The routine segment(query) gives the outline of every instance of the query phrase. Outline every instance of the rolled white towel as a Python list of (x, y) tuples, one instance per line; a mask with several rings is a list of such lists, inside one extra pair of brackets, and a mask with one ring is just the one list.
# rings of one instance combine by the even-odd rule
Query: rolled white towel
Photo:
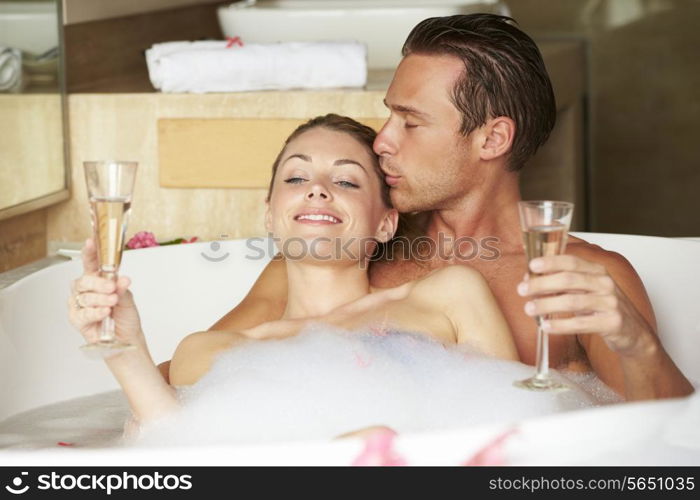
[(207, 41), (203, 42), (173, 42), (154, 45), (145, 52), (151, 81), (154, 87), (164, 92), (189, 92), (193, 93), (322, 88), (363, 87), (367, 79), (367, 50), (364, 44), (357, 42), (291, 42), (287, 43), (231, 45), (225, 41)]
[(2, 46), (0, 46), (0, 91), (11, 91), (20, 87), (22, 82), (22, 55), (20, 50)]

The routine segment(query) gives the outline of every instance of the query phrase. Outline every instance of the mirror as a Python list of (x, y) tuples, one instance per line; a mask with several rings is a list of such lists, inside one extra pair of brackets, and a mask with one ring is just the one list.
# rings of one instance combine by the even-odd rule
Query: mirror
[(64, 81), (62, 57), (60, 0), (0, 0), (0, 220), (44, 207), (69, 198), (65, 140), (66, 123)]

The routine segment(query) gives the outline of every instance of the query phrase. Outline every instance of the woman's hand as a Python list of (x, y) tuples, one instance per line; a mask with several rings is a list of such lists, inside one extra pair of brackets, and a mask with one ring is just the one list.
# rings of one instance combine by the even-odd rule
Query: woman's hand
[(116, 336), (122, 342), (134, 344), (143, 342), (143, 335), (139, 315), (131, 293), (128, 289), (131, 280), (124, 276), (119, 277), (116, 283), (109, 279), (100, 277), (96, 247), (93, 239), (87, 239), (82, 251), (83, 275), (71, 284), (72, 293), (68, 301), (69, 317), (71, 324), (81, 333), (88, 343), (96, 342), (99, 338), (102, 320), (109, 316), (111, 311), (115, 324)]
[(610, 349), (622, 355), (634, 356), (647, 354), (656, 347), (653, 328), (642, 316), (617, 285), (604, 266), (572, 255), (539, 257), (530, 262), (530, 270), (537, 274), (518, 285), (519, 294), (530, 298), (525, 307), (525, 313), (531, 316), (554, 314), (561, 317), (545, 319), (542, 324), (543, 330), (550, 334), (600, 334)]

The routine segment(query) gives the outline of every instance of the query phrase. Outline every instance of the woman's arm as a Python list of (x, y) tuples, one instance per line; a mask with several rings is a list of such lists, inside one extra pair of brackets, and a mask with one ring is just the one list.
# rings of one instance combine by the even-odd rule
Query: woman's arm
[(68, 303), (69, 318), (72, 325), (78, 330), (89, 344), (99, 340), (102, 320), (110, 315), (114, 321), (117, 339), (136, 348), (115, 354), (105, 359), (107, 365), (125, 392), (135, 418), (140, 421), (154, 419), (178, 405), (173, 390), (161, 376), (149, 353), (142, 329), (139, 315), (133, 296), (129, 290), (130, 280), (122, 275), (116, 282), (100, 276), (98, 270), (97, 250), (93, 241), (89, 239), (82, 250), (83, 275), (72, 283), (72, 294)]
[(120, 353), (110, 358), (106, 359), (106, 363), (127, 397), (134, 419), (141, 423), (153, 420), (165, 415), (176, 409), (179, 405), (174, 389), (164, 380), (152, 359), (144, 342), (134, 349)]
[(287, 298), (287, 274), (285, 261), (281, 259), (273, 259), (265, 268), (245, 298), (234, 308), (217, 321), (209, 330), (230, 331), (238, 331), (281, 318), (286, 306)]

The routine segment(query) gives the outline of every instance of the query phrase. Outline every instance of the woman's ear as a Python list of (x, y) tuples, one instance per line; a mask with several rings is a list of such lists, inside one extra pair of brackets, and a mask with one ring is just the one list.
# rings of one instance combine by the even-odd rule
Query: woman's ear
[(510, 153), (512, 146), (516, 129), (514, 121), (508, 117), (500, 116), (490, 120), (481, 128), (484, 138), (480, 152), (480, 158), (484, 160), (492, 160)]
[(383, 243), (389, 241), (394, 235), (398, 227), (398, 221), (399, 215), (396, 209), (392, 208), (386, 212), (376, 232), (375, 238), (378, 242)]

